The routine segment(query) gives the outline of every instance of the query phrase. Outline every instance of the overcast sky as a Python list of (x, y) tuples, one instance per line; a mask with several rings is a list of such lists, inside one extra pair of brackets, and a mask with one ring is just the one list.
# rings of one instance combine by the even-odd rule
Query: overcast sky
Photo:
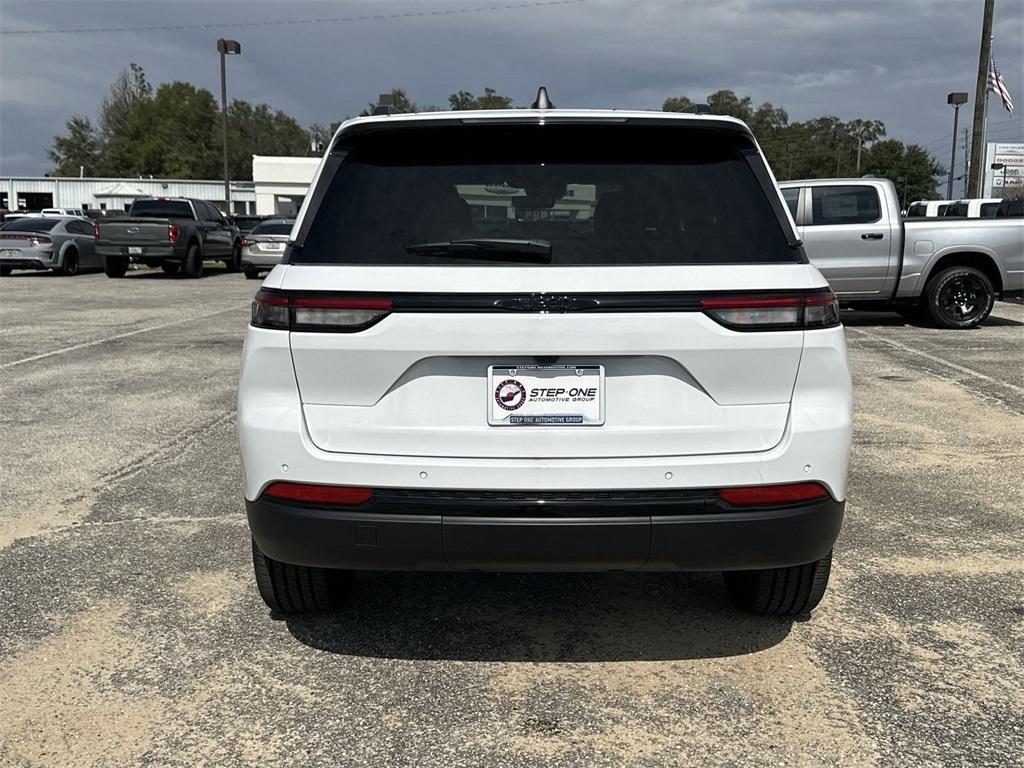
[[(0, 0), (0, 139), (0, 175), (40, 175), (51, 168), (45, 151), (72, 113), (92, 117), (113, 78), (132, 61), (141, 65), (153, 83), (183, 79), (220, 95), (216, 37), (233, 37), (243, 44), (242, 56), (228, 59), (228, 96), (272, 105), (308, 125), (352, 117), (381, 91), (403, 86), (416, 103), (444, 106), (453, 90), (494, 87), (520, 106), (530, 103), (539, 84), (546, 84), (557, 107), (658, 108), (667, 96), (685, 95), (697, 101), (722, 87), (785, 107), (794, 121), (824, 115), (883, 120), (891, 137), (924, 144), (947, 164), (952, 114), (944, 99), (949, 91), (968, 90), (973, 108), (982, 8), (982, 0), (769, 0), (667, 1), (587, 0), (552, 6), (374, 20), (326, 21), (327, 17), (457, 10), (523, 3), (527, 0), (324, 2), (108, 1)], [(1018, 108), (1012, 119), (990, 101), (990, 137), (1024, 142), (1024, 0), (996, 0), (994, 53)], [(208, 23), (209, 28), (8, 35), (15, 30), (105, 28)], [(245, 26), (241, 23), (311, 20), (319, 22)]]

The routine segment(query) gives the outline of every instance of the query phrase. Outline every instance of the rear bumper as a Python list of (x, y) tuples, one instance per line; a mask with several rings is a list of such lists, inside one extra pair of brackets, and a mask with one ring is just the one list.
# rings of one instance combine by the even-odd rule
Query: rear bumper
[(374, 501), (358, 507), (333, 508), (267, 499), (246, 502), (250, 528), (259, 547), (272, 558), (287, 563), (319, 567), (372, 570), (604, 571), (611, 570), (690, 571), (758, 569), (802, 564), (821, 558), (831, 550), (841, 527), (845, 503), (828, 499), (784, 507), (731, 509), (707, 491), (534, 494), (529, 492), (460, 494), (456, 492), (386, 491)]
[(102, 257), (124, 257), (134, 262), (144, 262), (150, 260), (184, 260), (185, 252), (177, 249), (172, 245), (153, 245), (141, 246), (142, 252), (138, 254), (129, 254), (128, 250), (129, 246), (96, 244), (96, 254)]
[(21, 257), (5, 257), (0, 259), (0, 266), (16, 269), (23, 269), (42, 270), (54, 268), (55, 264), (50, 261), (45, 261), (39, 258)]

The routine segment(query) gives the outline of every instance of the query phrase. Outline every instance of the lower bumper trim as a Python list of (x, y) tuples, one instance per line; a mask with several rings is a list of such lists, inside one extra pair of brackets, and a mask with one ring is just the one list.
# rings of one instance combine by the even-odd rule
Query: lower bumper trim
[(803, 564), (824, 557), (832, 548), (842, 524), (845, 503), (828, 499), (784, 507), (696, 511), (687, 508), (679, 514), (642, 514), (624, 508), (619, 514), (601, 505), (591, 511), (578, 507), (572, 516), (467, 515), (465, 509), (438, 507), (430, 511), (419, 509), (415, 513), (362, 511), (357, 508), (325, 508), (265, 499), (246, 502), (250, 528), (259, 547), (272, 559), (299, 565), (360, 570), (599, 571), (616, 570), (693, 571), (758, 569)]

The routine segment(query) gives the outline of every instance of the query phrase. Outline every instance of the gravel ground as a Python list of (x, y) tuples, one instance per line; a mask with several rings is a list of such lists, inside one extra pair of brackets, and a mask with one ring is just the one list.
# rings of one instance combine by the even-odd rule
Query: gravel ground
[(987, 326), (969, 333), (912, 326), (894, 315), (846, 311), (857, 411), (849, 502), (829, 592), (813, 619), (795, 622), (749, 618), (728, 608), (718, 577), (698, 574), (594, 575), (360, 574), (354, 605), (328, 618), (281, 619), (265, 610), (252, 583), (234, 419), (239, 354), (254, 282), (216, 271), (196, 282), (140, 271), (119, 282), (95, 273), (72, 278), (25, 274), (0, 281), (0, 766), (241, 765), (410, 766), (965, 766), (1019, 766), (1024, 748), (1024, 305), (1000, 302)]

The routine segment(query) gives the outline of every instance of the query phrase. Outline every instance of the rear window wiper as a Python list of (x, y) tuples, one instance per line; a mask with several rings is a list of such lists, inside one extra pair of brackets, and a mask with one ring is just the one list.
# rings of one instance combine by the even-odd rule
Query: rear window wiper
[(450, 256), (458, 258), (485, 259), (551, 263), (552, 247), (549, 241), (538, 239), (518, 239), (478, 238), (413, 244), (406, 247), (406, 252), (412, 254)]

